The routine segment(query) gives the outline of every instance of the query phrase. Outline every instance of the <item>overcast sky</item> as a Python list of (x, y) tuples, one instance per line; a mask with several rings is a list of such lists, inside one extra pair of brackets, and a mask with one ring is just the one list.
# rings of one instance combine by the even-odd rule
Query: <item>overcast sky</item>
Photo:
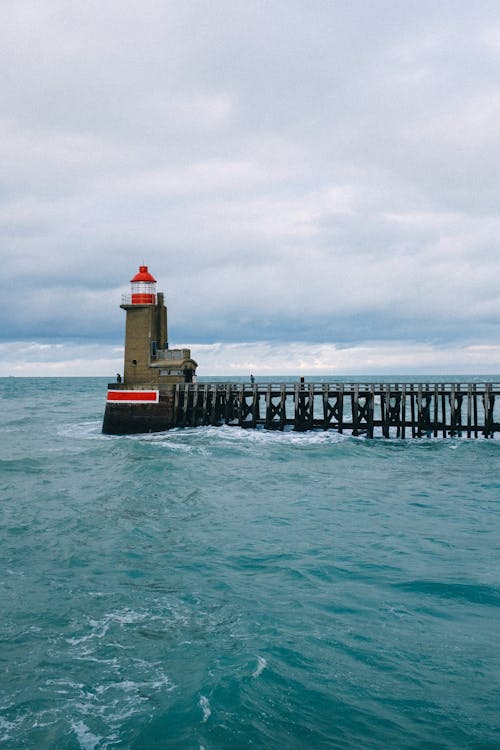
[(168, 302), (171, 345), (190, 345), (201, 374), (373, 373), (500, 373), (500, 2), (460, 1), (213, 0), (209, 1), (131, 0), (2, 0), (0, 7), (0, 215), (1, 290), (0, 375), (45, 374), (112, 374), (122, 368), (124, 319), (119, 300), (140, 263), (148, 264)]

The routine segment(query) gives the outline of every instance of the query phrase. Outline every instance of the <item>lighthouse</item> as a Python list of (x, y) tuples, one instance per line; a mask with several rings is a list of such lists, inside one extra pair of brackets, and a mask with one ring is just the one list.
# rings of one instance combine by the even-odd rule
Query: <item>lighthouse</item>
[(126, 312), (124, 363), (124, 373), (123, 382), (109, 386), (103, 429), (104, 433), (113, 434), (128, 432), (147, 432), (152, 430), (165, 429), (171, 426), (173, 395), (173, 390), (177, 384), (193, 382), (198, 364), (191, 358), (190, 348), (175, 349), (169, 348), (167, 328), (167, 310), (163, 292), (157, 292), (157, 281), (146, 265), (140, 265), (138, 271), (130, 280), (130, 291), (122, 296), (121, 307)]
[(168, 344), (167, 323), (167, 309), (164, 299), (164, 294), (157, 292), (157, 282), (146, 265), (142, 265), (130, 281), (131, 286), (130, 293), (123, 296), (121, 307), (126, 313), (125, 349), (124, 362), (124, 387), (146, 386), (185, 382), (192, 382), (198, 364), (191, 357), (190, 349), (170, 349)]
[(147, 265), (141, 265), (138, 272), (130, 280), (130, 293), (123, 295), (121, 307), (126, 313), (124, 369), (124, 385), (129, 386), (147, 385), (158, 380), (159, 374), (152, 366), (157, 364), (159, 351), (168, 350), (167, 333), (167, 311), (162, 293), (157, 293), (157, 281), (149, 271)]

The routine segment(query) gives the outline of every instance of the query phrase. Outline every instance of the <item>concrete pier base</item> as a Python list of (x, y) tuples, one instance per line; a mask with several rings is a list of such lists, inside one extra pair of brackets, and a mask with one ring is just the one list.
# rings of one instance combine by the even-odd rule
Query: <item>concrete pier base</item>
[(134, 434), (165, 431), (175, 426), (174, 417), (174, 395), (173, 390), (161, 391), (158, 403), (106, 403), (102, 432), (111, 435)]

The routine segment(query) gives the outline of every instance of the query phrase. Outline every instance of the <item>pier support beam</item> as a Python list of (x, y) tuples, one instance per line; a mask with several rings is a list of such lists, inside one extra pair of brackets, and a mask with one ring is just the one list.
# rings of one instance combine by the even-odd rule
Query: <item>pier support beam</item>
[(302, 431), (317, 429), (332, 430), (357, 436), (394, 438), (459, 437), (476, 438), (482, 436), (491, 440), (500, 430), (500, 384), (424, 383), (367, 384), (355, 383), (288, 384), (182, 383), (158, 390), (144, 389), (151, 395), (157, 394), (156, 403), (141, 403), (141, 389), (126, 390), (122, 384), (111, 384), (103, 429), (108, 434), (156, 431), (177, 427), (227, 424), (249, 428), (263, 427), (272, 430), (292, 429)]

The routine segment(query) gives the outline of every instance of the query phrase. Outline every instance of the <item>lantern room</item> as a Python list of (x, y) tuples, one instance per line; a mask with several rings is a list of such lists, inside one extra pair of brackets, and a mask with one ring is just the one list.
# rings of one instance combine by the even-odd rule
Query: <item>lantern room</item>
[(147, 266), (142, 265), (139, 267), (139, 271), (131, 280), (131, 302), (133, 305), (156, 304), (156, 280), (149, 272)]

